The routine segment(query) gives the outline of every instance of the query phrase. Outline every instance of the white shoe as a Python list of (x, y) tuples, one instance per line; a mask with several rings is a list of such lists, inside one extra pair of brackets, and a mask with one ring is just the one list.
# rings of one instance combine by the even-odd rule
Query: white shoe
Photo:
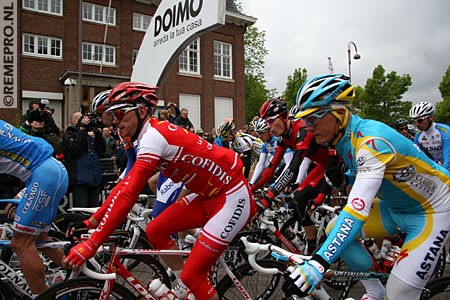
[(187, 288), (182, 286), (178, 284), (173, 288), (172, 287), (172, 292), (176, 295), (178, 299), (185, 299), (188, 293), (188, 289)]
[(361, 299), (362, 300), (383, 300), (384, 298), (385, 297), (381, 298), (375, 297), (369, 294), (364, 294)]
[(450, 264), (450, 252), (448, 255), (447, 253), (446, 262), (446, 263)]

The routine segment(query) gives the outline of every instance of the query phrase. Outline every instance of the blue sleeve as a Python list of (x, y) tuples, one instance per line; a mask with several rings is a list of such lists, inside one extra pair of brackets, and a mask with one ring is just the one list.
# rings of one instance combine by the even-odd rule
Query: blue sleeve
[(136, 155), (135, 150), (134, 148), (130, 148), (126, 150), (125, 151), (127, 158), (127, 163), (125, 171), (125, 176), (130, 171), (136, 160)]
[(326, 240), (317, 252), (316, 255), (320, 256), (327, 262), (331, 265), (333, 263), (337, 260), (348, 247), (351, 243), (355, 241), (359, 234), (364, 223), (363, 221), (356, 218), (346, 211), (344, 209), (339, 215), (336, 221), (334, 226), (328, 236)]
[[(443, 136), (442, 137), (443, 157), (444, 158), (443, 165), (445, 169), (450, 170), (450, 131), (447, 131), (446, 133), (442, 132)], [(450, 126), (449, 129), (450, 130)]]

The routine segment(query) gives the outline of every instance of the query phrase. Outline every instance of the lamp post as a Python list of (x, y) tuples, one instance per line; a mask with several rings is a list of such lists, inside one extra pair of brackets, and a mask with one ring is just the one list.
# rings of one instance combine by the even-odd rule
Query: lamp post
[(357, 60), (361, 58), (361, 57), (358, 53), (357, 47), (355, 43), (353, 41), (349, 41), (351, 42), (348, 42), (348, 68), (349, 80), (351, 83), (351, 45), (353, 45), (355, 50), (355, 56), (354, 54), (353, 59)]

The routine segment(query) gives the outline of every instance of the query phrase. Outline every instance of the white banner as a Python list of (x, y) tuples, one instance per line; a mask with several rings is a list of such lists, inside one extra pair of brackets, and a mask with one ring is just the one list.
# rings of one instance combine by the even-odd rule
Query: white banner
[(173, 62), (188, 45), (191, 41), (203, 32), (208, 31), (225, 24), (225, 0), (162, 0), (145, 35), (142, 43), (132, 72), (131, 81), (146, 83), (152, 85), (159, 85), (163, 75), (171, 66)]
[(18, 40), (17, 35), (17, 26), (18, 22), (17, 13), (16, 0), (3, 0), (1, 6), (0, 5), (2, 13), (0, 19), (1, 42), (2, 48), (2, 67), (0, 83), (0, 108), (17, 108), (18, 104), (17, 96), (18, 96), (18, 80), (17, 68), (18, 62), (17, 60), (19, 56), (17, 52), (18, 48), (17, 44)]

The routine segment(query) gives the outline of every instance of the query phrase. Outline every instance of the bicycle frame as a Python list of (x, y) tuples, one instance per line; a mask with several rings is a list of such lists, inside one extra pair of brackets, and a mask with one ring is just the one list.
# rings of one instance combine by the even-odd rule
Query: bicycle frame
[[(151, 281), (143, 283), (126, 268), (126, 260), (122, 261), (124, 256), (129, 255), (188, 255), (191, 250), (162, 250), (140, 249), (129, 249), (113, 246), (112, 257), (108, 265), (107, 274), (97, 273), (92, 271), (87, 275), (93, 278), (98, 279), (105, 280), (105, 284), (98, 300), (107, 300), (112, 292), (117, 276), (121, 277), (141, 296), (145, 299), (157, 299), (148, 288)], [(230, 267), (224, 261), (223, 257), (220, 257), (218, 261), (224, 269), (226, 273), (230, 277), (245, 299), (251, 300), (252, 299), (238, 279), (233, 273)], [(104, 277), (99, 276), (112, 275), (106, 281)], [(82, 273), (86, 273), (84, 269)]]
[[(10, 291), (21, 298), (25, 297), (31, 297), (32, 295), (31, 291), (24, 277), (13, 269), (4, 261), (0, 258), (0, 278), (4, 279), (4, 283), (10, 288)], [(36, 242), (36, 247), (39, 249), (46, 248), (57, 249), (61, 249), (70, 242), (40, 242)], [(0, 248), (4, 248), (11, 247), (11, 240), (0, 240)], [(4, 231), (5, 226), (1, 227)]]

